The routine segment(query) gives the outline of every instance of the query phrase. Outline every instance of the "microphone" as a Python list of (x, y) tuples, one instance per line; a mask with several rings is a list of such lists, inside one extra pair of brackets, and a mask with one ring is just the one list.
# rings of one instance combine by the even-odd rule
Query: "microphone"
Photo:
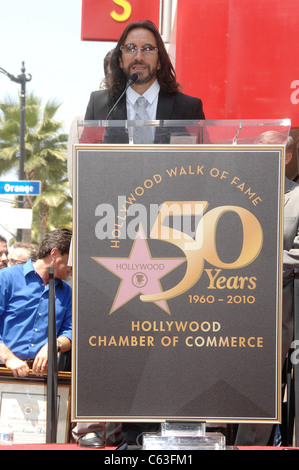
[(126, 86), (124, 90), (109, 112), (106, 117), (106, 119), (107, 121), (109, 117), (116, 107), (126, 92), (129, 86), (130, 86), (134, 83), (135, 83), (138, 78), (138, 75), (135, 73), (131, 75), (128, 80)]
[(128, 80), (126, 89), (131, 85), (136, 82), (138, 78), (138, 74), (135, 73), (131, 75)]

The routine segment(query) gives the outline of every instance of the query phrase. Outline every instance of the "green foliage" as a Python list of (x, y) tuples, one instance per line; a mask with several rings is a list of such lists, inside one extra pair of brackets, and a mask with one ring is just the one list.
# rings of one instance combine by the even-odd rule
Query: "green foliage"
[[(24, 174), (26, 180), (36, 180), (41, 181), (41, 195), (36, 197), (24, 197), (24, 207), (33, 208), (33, 224), (31, 238), (33, 242), (39, 243), (47, 232), (56, 228), (71, 226), (72, 221), (71, 198), (67, 177), (67, 142), (68, 136), (62, 132), (63, 123), (54, 119), (60, 105), (53, 100), (48, 101), (43, 109), (41, 99), (30, 92), (26, 98), (25, 156)], [(11, 170), (18, 169), (19, 163), (20, 104), (9, 97), (0, 103), (0, 177)]]

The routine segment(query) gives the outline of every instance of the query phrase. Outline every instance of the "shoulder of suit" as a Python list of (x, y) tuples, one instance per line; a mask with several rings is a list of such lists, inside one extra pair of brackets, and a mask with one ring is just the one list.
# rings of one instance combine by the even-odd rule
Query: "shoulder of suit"
[(160, 96), (170, 97), (178, 99), (187, 100), (194, 100), (201, 101), (200, 98), (191, 96), (180, 91), (178, 91), (174, 93), (169, 94), (164, 92), (160, 90), (159, 95), (160, 93)]
[(297, 182), (290, 180), (286, 178), (285, 181), (285, 192), (295, 191), (296, 193), (299, 192), (299, 184)]
[[(106, 107), (111, 108), (112, 104), (108, 90), (97, 90), (93, 92), (92, 91), (90, 101), (93, 102), (93, 106), (94, 104), (96, 110), (100, 107), (101, 109), (104, 108), (106, 114)], [(99, 117), (99, 116), (95, 119), (104, 119), (104, 117)]]
[(189, 103), (202, 102), (202, 101), (200, 98), (191, 96), (191, 95), (186, 94), (182, 92), (178, 91), (175, 95), (176, 99), (185, 103)]
[(92, 92), (91, 91), (91, 95), (94, 97), (100, 97), (98, 98), (105, 97), (109, 97), (108, 90), (96, 90)]
[(180, 96), (184, 97), (184, 99), (196, 100), (200, 100), (200, 98), (196, 97), (190, 95), (179, 91), (178, 94), (178, 95), (182, 95)]

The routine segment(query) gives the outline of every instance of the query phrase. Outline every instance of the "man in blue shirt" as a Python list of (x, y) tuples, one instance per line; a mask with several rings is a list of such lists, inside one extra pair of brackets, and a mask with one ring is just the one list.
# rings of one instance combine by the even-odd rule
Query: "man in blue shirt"
[(48, 330), (49, 268), (54, 267), (55, 289), (55, 302), (57, 333), (57, 352), (65, 352), (71, 349), (72, 331), (72, 289), (65, 281), (71, 274), (72, 269), (68, 264), (69, 251), (72, 233), (69, 229), (59, 229), (47, 234), (40, 245), (36, 262), (30, 259), (25, 265), (18, 265), (1, 270), (0, 275), (0, 360), (12, 371), (14, 376), (19, 377), (27, 376), (30, 370), (26, 361), (33, 360), (32, 371), (38, 375), (46, 374), (48, 359)]

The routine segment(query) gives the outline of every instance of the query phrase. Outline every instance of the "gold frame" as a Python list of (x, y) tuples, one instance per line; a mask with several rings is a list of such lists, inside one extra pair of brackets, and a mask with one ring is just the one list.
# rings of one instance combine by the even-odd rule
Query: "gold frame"
[[(149, 145), (109, 144), (87, 144), (81, 143), (73, 145), (73, 153), (72, 172), (73, 182), (77, 182), (77, 169), (75, 156), (78, 150), (116, 150), (120, 152), (134, 149), (138, 152), (144, 150), (163, 151), (164, 149), (176, 151), (190, 150), (194, 151), (203, 150), (208, 151), (212, 150), (219, 151), (276, 151), (280, 152), (280, 204), (278, 208), (280, 216), (278, 229), (280, 242), (280, 250), (278, 264), (278, 283), (277, 296), (278, 316), (277, 321), (278, 325), (277, 340), (277, 360), (276, 401), (276, 416), (269, 419), (241, 419), (229, 418), (205, 419), (206, 422), (235, 423), (250, 423), (275, 424), (281, 422), (281, 375), (282, 371), (281, 356), (282, 341), (281, 337), (282, 333), (282, 270), (283, 220), (283, 202), (284, 188), (285, 166), (285, 146), (281, 144), (274, 145), (246, 144), (241, 144), (236, 146), (232, 144), (200, 145), (183, 145), (180, 143), (163, 145), (159, 144)], [(99, 417), (94, 418), (88, 417), (88, 419), (78, 417), (75, 410), (76, 402), (76, 334), (74, 334), (72, 350), (72, 365), (73, 371), (72, 394), (72, 419), (78, 422), (99, 422)], [(164, 422), (166, 418), (152, 418), (123, 417), (121, 421), (126, 422)], [(77, 300), (75, 288), (73, 289), (73, 332), (77, 330), (76, 317)], [(73, 237), (73, 247), (77, 246), (77, 212), (74, 208), (73, 217), (74, 230)], [(75, 188), (73, 196), (73, 207), (76, 208), (77, 204), (77, 192)], [(76, 269), (73, 269), (73, 277), (74, 285), (76, 285)], [(76, 255), (73, 258), (73, 266), (76, 266)], [(119, 421), (121, 420), (113, 417), (109, 421)], [(176, 417), (177, 422), (182, 420)], [(188, 418), (191, 422), (194, 418)]]
[[(30, 398), (34, 395), (37, 400), (42, 399), (42, 403), (47, 400), (47, 376), (39, 377), (35, 376), (31, 370), (27, 377), (23, 378), (14, 377), (11, 371), (4, 367), (0, 367), (0, 418), (8, 419), (10, 413), (15, 416), (19, 428), (15, 431), (17, 424), (15, 424), (15, 430), (11, 420), (8, 424), (12, 425), (14, 433), (14, 444), (34, 444), (38, 443), (42, 444), (46, 444), (46, 417), (44, 404), (38, 411), (42, 417), (41, 422), (30, 422), (29, 416), (32, 410), (27, 411), (27, 415), (24, 407), (27, 399), (31, 405)], [(58, 387), (58, 398), (57, 443), (66, 443), (70, 442), (70, 421), (71, 399), (71, 372), (59, 372), (57, 381)], [(2, 403), (5, 398), (2, 395), (7, 393), (5, 408), (2, 407)], [(32, 432), (37, 423), (38, 432)], [(24, 413), (24, 418), (20, 418), (20, 411)], [(37, 406), (35, 402), (33, 408)], [(26, 435), (28, 433), (28, 440)]]

